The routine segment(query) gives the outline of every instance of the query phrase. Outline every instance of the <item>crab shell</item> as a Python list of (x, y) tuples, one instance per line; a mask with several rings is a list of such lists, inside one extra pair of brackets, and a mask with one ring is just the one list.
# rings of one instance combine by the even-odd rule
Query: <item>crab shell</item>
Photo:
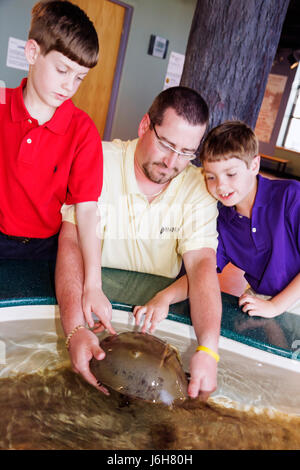
[(183, 401), (187, 398), (187, 391), (188, 381), (181, 364), (177, 350), (165, 342), (152, 335), (138, 332), (127, 332), (107, 337), (99, 344), (106, 354), (104, 360), (90, 359), (90, 369), (98, 381), (118, 392), (127, 396), (142, 399), (149, 402), (171, 405)]

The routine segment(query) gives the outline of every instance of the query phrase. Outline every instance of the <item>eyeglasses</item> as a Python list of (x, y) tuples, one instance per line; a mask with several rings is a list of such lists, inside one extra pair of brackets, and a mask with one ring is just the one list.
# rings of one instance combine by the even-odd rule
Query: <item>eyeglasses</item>
[(159, 137), (155, 128), (155, 125), (152, 120), (151, 122), (157, 141), (157, 147), (162, 151), (168, 154), (175, 153), (179, 156), (187, 160), (192, 160), (196, 158), (198, 154), (191, 152), (181, 152), (177, 150), (172, 146), (170, 144), (163, 140)]

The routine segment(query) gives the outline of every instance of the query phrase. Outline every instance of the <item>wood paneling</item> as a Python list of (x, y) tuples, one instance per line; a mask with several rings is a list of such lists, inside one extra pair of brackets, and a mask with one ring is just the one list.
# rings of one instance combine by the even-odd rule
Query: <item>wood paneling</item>
[(100, 56), (97, 66), (90, 70), (73, 99), (74, 104), (88, 113), (95, 123), (102, 137), (104, 131), (114, 77), (118, 54), (122, 33), (125, 14), (125, 9), (124, 7), (106, 0), (71, 0), (84, 10), (93, 22), (98, 34), (100, 47)]

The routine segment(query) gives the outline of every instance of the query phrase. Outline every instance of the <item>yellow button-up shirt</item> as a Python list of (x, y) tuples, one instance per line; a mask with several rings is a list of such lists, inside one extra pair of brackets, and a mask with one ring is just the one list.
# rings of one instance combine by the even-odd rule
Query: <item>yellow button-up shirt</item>
[[(216, 219), (218, 214), (216, 200), (211, 197), (207, 191), (201, 169), (189, 164), (183, 172), (173, 179), (165, 190), (149, 203), (146, 196), (141, 193), (136, 180), (134, 168), (134, 156), (137, 140), (125, 142), (116, 139), (112, 142), (103, 142), (104, 178), (102, 193), (98, 201), (98, 207), (101, 221), (98, 226), (98, 235), (101, 240), (102, 248), (102, 266), (107, 267), (149, 273), (172, 278), (176, 277), (180, 270), (183, 256), (186, 252), (207, 247), (216, 250), (217, 243)], [(66, 206), (62, 208), (63, 221), (76, 223), (74, 206)]]

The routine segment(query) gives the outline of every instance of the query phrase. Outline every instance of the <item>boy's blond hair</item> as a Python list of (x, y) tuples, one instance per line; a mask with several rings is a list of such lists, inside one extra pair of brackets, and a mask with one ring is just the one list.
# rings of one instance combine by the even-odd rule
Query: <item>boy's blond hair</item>
[(212, 129), (208, 134), (204, 141), (199, 157), (202, 163), (206, 161), (211, 162), (225, 160), (232, 158), (237, 158), (245, 162), (248, 168), (254, 157), (258, 155), (258, 140), (254, 132), (248, 125), (241, 121), (227, 121)]
[(28, 39), (33, 39), (39, 44), (42, 54), (45, 55), (53, 50), (60, 52), (71, 60), (82, 66), (90, 68), (94, 67), (97, 63), (99, 54), (98, 36), (93, 24), (82, 9), (68, 1), (51, 0), (49, 1), (41, 1), (34, 5), (32, 12), (32, 19)]

